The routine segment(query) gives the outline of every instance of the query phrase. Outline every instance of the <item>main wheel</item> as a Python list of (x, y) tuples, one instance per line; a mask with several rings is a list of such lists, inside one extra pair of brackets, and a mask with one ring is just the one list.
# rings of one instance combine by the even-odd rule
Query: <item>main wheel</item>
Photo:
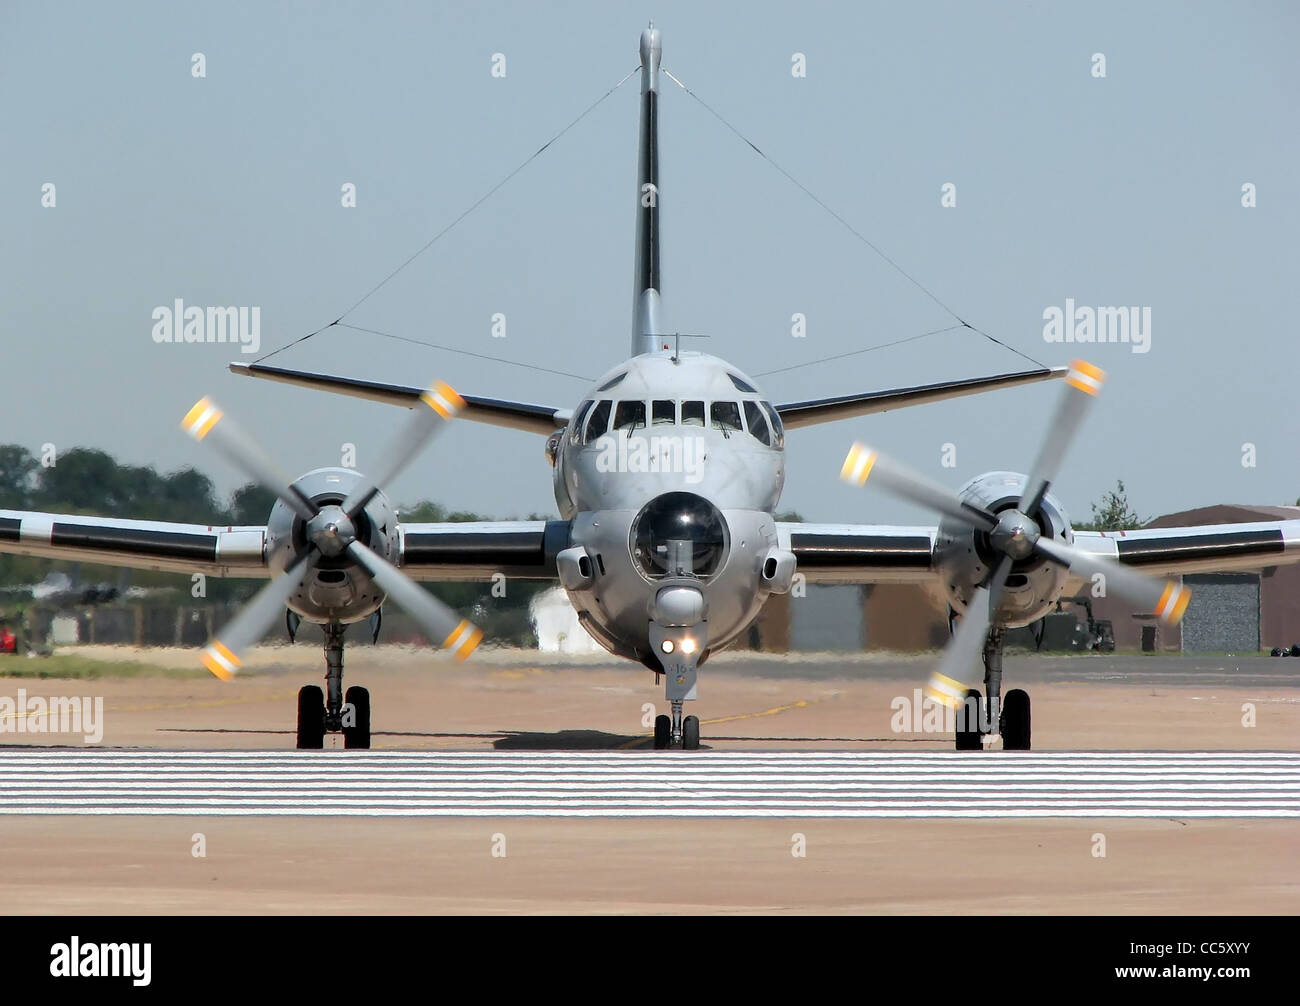
[(671, 745), (671, 736), (672, 730), (670, 717), (662, 714), (656, 717), (654, 725), (654, 746), (655, 750), (666, 749)]
[(319, 686), (309, 685), (301, 688), (298, 694), (297, 730), (296, 747), (300, 749), (322, 749), (325, 732), (325, 712), (323, 691)]
[(1029, 695), (1022, 689), (1013, 689), (1005, 694), (1001, 715), (1001, 732), (1004, 751), (1031, 751), (1031, 709)]
[(353, 686), (347, 689), (344, 701), (353, 707), (354, 717), (354, 726), (343, 726), (344, 746), (348, 749), (369, 749), (371, 742), (371, 709), (369, 692), (365, 687)]
[(682, 750), (698, 750), (700, 743), (700, 726), (698, 717), (692, 715), (684, 718), (683, 723)]
[(956, 731), (955, 738), (957, 751), (982, 751), (982, 734), (980, 728), (981, 691), (974, 688), (967, 690), (965, 702), (956, 711)]

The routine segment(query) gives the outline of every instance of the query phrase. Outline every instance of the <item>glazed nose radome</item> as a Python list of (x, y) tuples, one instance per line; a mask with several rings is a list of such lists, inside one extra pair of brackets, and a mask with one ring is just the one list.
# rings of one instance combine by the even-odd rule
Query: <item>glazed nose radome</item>
[(652, 578), (677, 577), (708, 577), (723, 566), (728, 544), (726, 523), (720, 511), (707, 499), (689, 492), (672, 492), (657, 497), (641, 509), (633, 524), (631, 548), (634, 559), (643, 573)]

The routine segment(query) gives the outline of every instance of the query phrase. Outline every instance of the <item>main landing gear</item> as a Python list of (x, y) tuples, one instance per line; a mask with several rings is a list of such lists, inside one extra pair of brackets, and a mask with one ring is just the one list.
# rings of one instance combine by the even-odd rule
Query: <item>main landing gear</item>
[(700, 745), (700, 726), (698, 717), (691, 715), (683, 718), (683, 700), (671, 700), (672, 716), (662, 715), (656, 716), (654, 730), (654, 749), (659, 750), (676, 746), (689, 751), (698, 750)]
[(348, 688), (345, 697), (342, 690), (344, 633), (346, 626), (335, 621), (325, 626), (326, 691), (315, 685), (304, 686), (298, 693), (298, 706), (296, 748), (301, 749), (322, 749), (326, 732), (342, 732), (346, 749), (369, 749), (371, 740), (371, 712), (369, 690), (358, 686)]
[(957, 711), (956, 751), (983, 750), (983, 737), (995, 733), (1000, 734), (1004, 751), (1031, 751), (1031, 709), (1029, 696), (1024, 690), (1014, 689), (1006, 693), (1005, 700), (1001, 694), (1003, 642), (1004, 630), (996, 627), (989, 630), (983, 654), (985, 672), (984, 679), (986, 699), (982, 701), (979, 689), (968, 689), (965, 705)]

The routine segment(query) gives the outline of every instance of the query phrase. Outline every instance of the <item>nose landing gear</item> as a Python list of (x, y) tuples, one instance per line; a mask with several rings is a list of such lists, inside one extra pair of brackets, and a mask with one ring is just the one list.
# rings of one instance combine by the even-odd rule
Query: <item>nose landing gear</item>
[(671, 701), (672, 717), (662, 714), (656, 717), (654, 731), (654, 748), (658, 750), (667, 749), (676, 745), (683, 750), (698, 750), (700, 743), (700, 726), (698, 717), (693, 715), (682, 717), (683, 701)]
[(671, 714), (655, 717), (654, 748), (660, 750), (675, 747), (688, 751), (698, 750), (700, 745), (700, 724), (697, 716), (683, 716), (684, 701), (696, 699), (697, 665), (707, 637), (707, 622), (703, 621), (689, 626), (665, 627), (656, 622), (651, 622), (649, 636), (662, 667), (665, 678), (665, 696), (670, 704)]

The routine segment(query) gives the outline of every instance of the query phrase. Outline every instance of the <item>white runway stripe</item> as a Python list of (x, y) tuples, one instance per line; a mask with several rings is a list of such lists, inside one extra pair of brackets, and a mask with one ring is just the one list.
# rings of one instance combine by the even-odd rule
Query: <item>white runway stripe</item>
[(892, 752), (379, 752), (153, 751), (15, 748), (0, 750), (0, 815), (151, 815), (408, 817), (529, 816), (582, 817), (1025, 818), (1064, 817), (1300, 818), (1300, 754), (1265, 752), (898, 753)]

